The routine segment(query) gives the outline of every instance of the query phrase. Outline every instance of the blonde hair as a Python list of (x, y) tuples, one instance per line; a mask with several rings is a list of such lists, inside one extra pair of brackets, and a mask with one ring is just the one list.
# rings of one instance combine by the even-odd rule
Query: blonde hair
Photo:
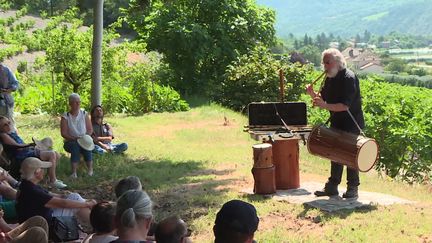
[(141, 190), (130, 190), (126, 192), (118, 199), (117, 204), (116, 213), (116, 217), (119, 221), (121, 227), (133, 228), (137, 223), (138, 220), (145, 219), (149, 220), (153, 218), (152, 209), (152, 202), (150, 198), (147, 193)]
[(345, 69), (346, 67), (346, 62), (345, 58), (339, 50), (334, 48), (330, 48), (323, 51), (321, 60), (323, 60), (326, 55), (330, 55), (334, 58), (332, 59), (338, 63), (339, 70)]

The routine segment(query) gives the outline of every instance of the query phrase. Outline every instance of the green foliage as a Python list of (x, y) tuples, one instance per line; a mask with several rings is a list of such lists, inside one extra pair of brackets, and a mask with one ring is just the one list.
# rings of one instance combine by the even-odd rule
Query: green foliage
[(300, 64), (295, 64), (287, 63), (283, 61), (277, 60), (264, 48), (260, 47), (255, 49), (251, 54), (242, 56), (228, 67), (226, 75), (226, 79), (222, 82), (222, 86), (215, 99), (222, 104), (237, 110), (241, 110), (251, 102), (266, 101), (275, 101), (279, 100), (279, 70), (282, 69), (286, 80), (284, 93), (285, 95), (284, 100), (291, 101), (298, 100), (306, 82), (306, 76), (310, 69), (308, 66), (300, 66)]
[(362, 85), (363, 107), (366, 115), (366, 120), (367, 128), (366, 133), (372, 137), (376, 138), (380, 145), (380, 161), (377, 167), (384, 170), (392, 177), (400, 176), (402, 179), (410, 182), (423, 180), (432, 171), (432, 149), (431, 145), (432, 133), (432, 121), (430, 118), (432, 115), (432, 91), (427, 89), (411, 87), (404, 87), (397, 84), (390, 84), (382, 82), (383, 80), (375, 77), (367, 80), (363, 80)]
[(147, 9), (147, 1), (134, 1), (135, 5), (128, 13), (128, 21), (148, 44), (149, 49), (158, 51), (163, 54), (165, 59), (174, 73), (174, 87), (184, 93), (212, 93), (213, 88), (218, 86), (222, 79), (226, 68), (235, 58), (247, 52), (259, 43), (270, 46), (274, 41), (274, 12), (264, 8), (256, 6), (252, 0), (245, 1), (235, 0), (222, 1), (204, 0), (180, 0), (178, 1), (153, 1), (149, 7), (149, 14), (143, 21), (141, 12), (136, 16), (136, 9)]

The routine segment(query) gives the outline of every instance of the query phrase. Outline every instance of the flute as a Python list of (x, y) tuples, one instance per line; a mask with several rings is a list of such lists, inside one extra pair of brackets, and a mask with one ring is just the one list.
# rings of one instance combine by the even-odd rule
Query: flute
[(319, 80), (327, 73), (325, 71), (319, 75), (311, 84), (312, 85), (313, 85)]

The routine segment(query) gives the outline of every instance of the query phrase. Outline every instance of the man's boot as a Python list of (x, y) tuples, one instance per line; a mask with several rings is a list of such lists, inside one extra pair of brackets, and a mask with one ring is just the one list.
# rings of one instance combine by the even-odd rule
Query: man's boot
[(335, 185), (331, 183), (327, 182), (325, 185), (324, 189), (319, 191), (315, 191), (314, 193), (317, 197), (326, 196), (334, 196), (339, 195), (338, 192), (337, 185)]
[(343, 192), (343, 198), (351, 199), (352, 198), (358, 198), (358, 187), (356, 186), (348, 186), (347, 190), (344, 194)]

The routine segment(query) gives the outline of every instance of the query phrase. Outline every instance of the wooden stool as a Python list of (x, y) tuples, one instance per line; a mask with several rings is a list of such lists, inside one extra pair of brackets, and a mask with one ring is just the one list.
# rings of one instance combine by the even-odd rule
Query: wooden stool
[(252, 168), (252, 172), (254, 179), (254, 193), (259, 194), (272, 194), (276, 192), (275, 177), (275, 168), (273, 165), (272, 167), (266, 168)]
[(273, 162), (272, 145), (268, 143), (263, 143), (261, 144), (256, 144), (252, 146), (253, 150), (253, 155), (254, 163), (253, 167), (256, 168), (268, 168), (273, 167)]

